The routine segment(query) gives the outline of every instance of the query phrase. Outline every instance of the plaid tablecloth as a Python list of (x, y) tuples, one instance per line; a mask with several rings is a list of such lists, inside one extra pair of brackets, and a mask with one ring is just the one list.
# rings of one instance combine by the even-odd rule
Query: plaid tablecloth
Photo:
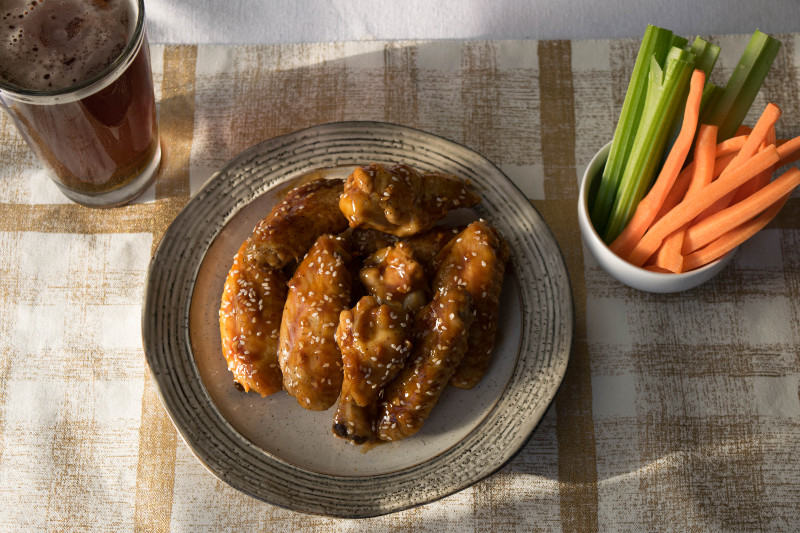
[[(796, 193), (773, 224), (744, 246), (721, 275), (698, 289), (671, 295), (648, 294), (625, 287), (600, 270), (579, 241), (576, 211), (578, 180), (591, 156), (611, 138), (638, 45), (633, 39), (596, 41), (378, 42), (268, 46), (152, 46), (164, 157), (156, 185), (133, 205), (111, 210), (90, 210), (67, 202), (48, 180), (5, 114), (0, 119), (0, 510), (0, 529), (7, 531), (466, 531), (502, 533), (514, 531), (797, 531), (800, 527), (800, 197)], [(567, 376), (554, 403), (527, 447), (505, 468), (488, 479), (443, 500), (403, 512), (366, 520), (342, 520), (296, 513), (265, 504), (233, 490), (206, 470), (176, 433), (155, 391), (142, 351), (140, 317), (145, 274), (151, 254), (168, 224), (205, 179), (240, 151), (262, 140), (312, 125), (341, 120), (379, 120), (416, 127), (465, 144), (491, 159), (522, 188), (554, 231), (568, 264), (576, 307), (574, 347)], [(752, 116), (771, 100), (784, 110), (777, 133), (783, 137), (800, 135), (800, 35), (779, 35), (784, 44)], [(712, 36), (723, 48), (714, 76), (726, 80), (749, 37)]]

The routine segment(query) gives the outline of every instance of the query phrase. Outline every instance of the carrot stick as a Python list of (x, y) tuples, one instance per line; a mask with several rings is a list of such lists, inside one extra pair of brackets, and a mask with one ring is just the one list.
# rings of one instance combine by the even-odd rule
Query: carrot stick
[(744, 125), (740, 125), (737, 129), (735, 136), (745, 135), (749, 135), (752, 131), (752, 128), (748, 126)]
[(705, 82), (705, 73), (701, 70), (695, 70), (691, 77), (689, 94), (685, 105), (683, 122), (679, 133), (667, 157), (657, 178), (648, 193), (640, 201), (631, 219), (617, 238), (610, 244), (609, 248), (618, 255), (623, 256), (630, 252), (652, 223), (685, 163), (688, 154), (692, 146), (698, 122), (701, 99)]
[(778, 152), (780, 160), (776, 166), (776, 168), (792, 163), (800, 159), (800, 136), (787, 140), (778, 146)]
[(679, 175), (669, 192), (659, 212), (654, 220), (654, 224), (665, 214), (683, 200), (690, 184), (693, 171), (695, 167), (693, 162), (679, 174)]
[[(686, 191), (691, 183), (692, 174), (694, 170), (694, 162), (684, 169), (666, 199), (659, 213), (654, 222), (658, 221), (668, 212), (684, 199)], [(714, 169), (712, 176), (712, 181), (719, 177), (735, 156), (735, 152), (716, 158)]]
[[(685, 198), (690, 198), (699, 193), (701, 189), (711, 183), (714, 175), (716, 152), (716, 142), (718, 127), (710, 125), (701, 125), (695, 142), (694, 159), (690, 182), (685, 194)], [(684, 237), (687, 226), (685, 225), (666, 237), (656, 253), (655, 265), (675, 273), (681, 273), (683, 264), (683, 254), (682, 250)]]
[(749, 136), (750, 135), (741, 135), (727, 139), (719, 143), (716, 150), (718, 158), (724, 155), (737, 152), (743, 147)]
[(741, 221), (751, 219), (790, 192), (800, 184), (800, 170), (792, 168), (778, 178), (743, 200), (688, 228), (684, 238), (682, 253), (687, 254), (693, 252), (712, 242), (739, 225)]
[[(737, 191), (731, 200), (731, 204), (736, 204), (749, 196), (769, 183), (775, 170), (778, 167), (773, 167), (760, 173), (756, 177), (742, 185)], [(776, 135), (774, 125), (770, 130), (765, 140), (762, 144), (762, 149), (771, 144), (776, 144)]]
[[(693, 160), (682, 170), (672, 188), (668, 194), (661, 209), (654, 222), (658, 220), (667, 212), (677, 205), (684, 197), (690, 183), (695, 163)], [(721, 141), (716, 147), (716, 161), (712, 180), (717, 178), (725, 169), (741, 148), (746, 140), (746, 136), (738, 136)]]
[[(692, 173), (692, 178), (686, 194), (687, 198), (691, 198), (711, 183), (715, 176), (717, 157), (716, 142), (718, 130), (718, 126), (706, 125), (701, 125), (699, 130), (695, 148), (695, 158), (694, 163), (695, 167)], [(720, 168), (720, 175), (723, 170), (728, 166)]]
[(691, 221), (698, 215), (721, 198), (763, 170), (775, 164), (779, 160), (777, 151), (774, 147), (770, 147), (758, 153), (725, 175), (721, 176), (703, 189), (702, 193), (691, 199), (685, 199), (652, 226), (645, 234), (628, 257), (628, 261), (636, 266), (640, 266), (657, 250), (664, 238), (672, 232)]
[(681, 251), (685, 230), (681, 228), (666, 236), (653, 256), (655, 258), (654, 265), (659, 267), (669, 272), (678, 273), (682, 272), (684, 259)]
[[(779, 118), (781, 114), (780, 108), (772, 103), (768, 103), (747, 139), (738, 153), (736, 158), (732, 161), (726, 172), (730, 171), (754, 155), (758, 151)], [(736, 192), (732, 191), (717, 202), (704, 212), (699, 215), (698, 220), (699, 221), (729, 206)]]
[(779, 107), (772, 103), (768, 103), (740, 150), (737, 159), (732, 162), (738, 164), (754, 155), (760, 148), (762, 144), (767, 138), (770, 132), (774, 127), (781, 115), (781, 111)]
[(791, 192), (772, 205), (757, 217), (746, 222), (725, 234), (705, 247), (688, 255), (684, 259), (684, 271), (696, 269), (711, 262), (732, 250), (764, 228), (776, 216), (788, 199)]

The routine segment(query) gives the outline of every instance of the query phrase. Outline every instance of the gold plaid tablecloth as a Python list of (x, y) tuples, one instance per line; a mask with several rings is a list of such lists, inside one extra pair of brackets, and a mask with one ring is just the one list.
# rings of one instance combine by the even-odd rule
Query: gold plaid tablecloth
[[(377, 42), (267, 46), (153, 46), (153, 65), (164, 154), (156, 185), (133, 205), (111, 210), (90, 210), (67, 202), (50, 183), (5, 114), (0, 125), (0, 531), (452, 531), (504, 533), (514, 531), (798, 531), (800, 523), (800, 196), (796, 192), (776, 221), (740, 249), (722, 275), (694, 291), (656, 296), (627, 288), (605, 274), (582, 247), (577, 227), (576, 204), (579, 177), (592, 155), (611, 138), (639, 42), (632, 40), (591, 41)], [(568, 264), (576, 309), (574, 347), (567, 376), (554, 403), (528, 445), (501, 472), (453, 496), (408, 511), (366, 520), (342, 520), (294, 513), (251, 499), (221, 482), (197, 461), (171, 425), (150, 378), (141, 344), (140, 314), (146, 268), (160, 236), (181, 207), (212, 173), (240, 151), (262, 140), (313, 125), (340, 120), (380, 120), (416, 127), (465, 144), (497, 163), (535, 204), (555, 234)], [(779, 137), (800, 135), (800, 35), (780, 35), (783, 46), (750, 119), (770, 100), (783, 108)], [(712, 36), (723, 48), (714, 76), (727, 79), (749, 37)]]

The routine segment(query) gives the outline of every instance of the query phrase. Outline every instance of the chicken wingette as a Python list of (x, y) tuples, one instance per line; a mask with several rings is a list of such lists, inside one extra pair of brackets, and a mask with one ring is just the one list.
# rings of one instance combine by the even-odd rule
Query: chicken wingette
[(283, 387), (291, 395), (295, 397), (302, 406), (310, 410), (325, 410), (334, 404), (341, 390), (343, 374), (341, 353), (335, 341), (335, 333), (340, 313), (349, 305), (352, 280), (347, 263), (350, 259), (349, 244), (341, 237), (326, 234), (319, 237), (300, 263), (289, 283), (288, 294), (283, 312), (280, 330), (279, 360), (283, 378)]
[(265, 397), (282, 389), (282, 377), (278, 362), (279, 331), (282, 313), (287, 294), (286, 277), (281, 271), (268, 267), (262, 268), (243, 261), (244, 251), (249, 244), (246, 240), (236, 255), (224, 286), (219, 313), (222, 350), (235, 382), (245, 391), (253, 390)]

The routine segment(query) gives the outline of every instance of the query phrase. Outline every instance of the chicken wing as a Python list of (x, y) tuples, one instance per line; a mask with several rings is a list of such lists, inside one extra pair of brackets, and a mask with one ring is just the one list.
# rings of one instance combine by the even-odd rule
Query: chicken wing
[(397, 377), (386, 386), (378, 415), (377, 434), (380, 439), (386, 441), (397, 441), (417, 433), (423, 425), (460, 362), (467, 348), (467, 334), (474, 319), (470, 294), (460, 287), (438, 289), (431, 301), (417, 315), (417, 328), (420, 334), (409, 361)]
[(351, 398), (357, 405), (364, 407), (372, 403), (386, 384), (401, 370), (411, 350), (411, 342), (408, 337), (410, 318), (406, 310), (397, 303), (381, 303), (373, 296), (364, 296), (354, 308), (342, 312), (336, 332), (336, 342), (340, 349), (344, 366), (344, 378), (342, 386), (342, 398)]
[(246, 260), (260, 266), (268, 265), (274, 268), (281, 268), (291, 261), (300, 259), (319, 236), (325, 233), (338, 233), (347, 228), (348, 223), (339, 208), (339, 197), (343, 189), (343, 179), (318, 179), (291, 190), (282, 202), (275, 206), (269, 214), (256, 225), (246, 253)]
[(410, 351), (413, 332), (412, 317), (426, 301), (428, 283), (421, 266), (413, 257), (407, 245), (398, 243), (380, 250), (367, 259), (361, 273), (362, 282), (370, 295), (362, 297), (354, 308), (342, 313), (337, 331), (337, 342), (342, 352), (344, 367), (344, 380), (333, 430), (335, 435), (348, 439), (357, 444), (374, 440), (374, 435), (367, 432), (367, 427), (374, 427), (375, 404), (384, 387), (400, 370)]
[(471, 224), (445, 246), (437, 257), (437, 271), (433, 284), (440, 287), (462, 287), (470, 293), (474, 306), (477, 321), (469, 331), (467, 352), (452, 378), (450, 383), (458, 388), (470, 389), (478, 383), (488, 369), (495, 341), (498, 322), (497, 317), (500, 294), (509, 253), (507, 245), (495, 229), (482, 219)]
[(450, 210), (456, 208), (473, 206), (480, 202), (480, 197), (470, 189), (468, 181), (444, 173), (431, 173), (423, 174), (408, 165), (398, 164), (388, 168), (378, 163), (363, 167), (357, 167), (346, 180), (339, 204), (351, 227), (368, 227), (401, 237), (413, 235), (428, 230)]
[(410, 247), (406, 244), (400, 242), (378, 251), (366, 259), (359, 275), (361, 282), (370, 294), (383, 301), (401, 303), (403, 308), (415, 313), (427, 302), (428, 282), (423, 266), (415, 259)]
[(224, 286), (219, 314), (223, 354), (234, 377), (234, 381), (245, 391), (253, 390), (265, 397), (282, 389), (282, 377), (278, 362), (278, 342), (281, 317), (287, 293), (286, 278), (280, 270), (259, 267), (243, 261), (244, 251), (249, 244), (246, 240), (235, 257)]
[(279, 359), (284, 389), (304, 407), (311, 410), (326, 410), (335, 402), (341, 389), (343, 375), (341, 354), (335, 342), (335, 333), (340, 313), (348, 306), (352, 281), (347, 264), (350, 259), (349, 246), (345, 239), (331, 235), (321, 235), (315, 242), (299, 265), (290, 281), (280, 329)]
[(333, 434), (359, 444), (374, 441), (374, 424), (377, 401), (385, 386), (402, 368), (411, 350), (409, 318), (407, 311), (394, 302), (382, 304), (373, 296), (364, 296), (354, 308), (342, 312), (336, 334), (336, 341), (341, 351), (344, 367), (344, 375), (339, 403), (333, 426)]

